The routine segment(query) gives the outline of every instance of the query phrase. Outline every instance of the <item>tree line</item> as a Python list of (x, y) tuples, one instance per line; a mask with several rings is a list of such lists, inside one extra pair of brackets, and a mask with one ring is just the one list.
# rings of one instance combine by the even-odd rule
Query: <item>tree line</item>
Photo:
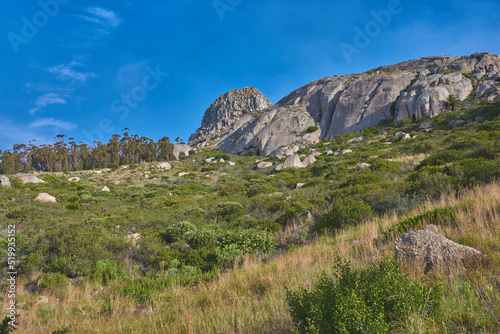
[(97, 168), (117, 168), (121, 165), (155, 161), (164, 161), (173, 159), (173, 145), (168, 137), (164, 137), (156, 142), (146, 137), (140, 137), (136, 134), (130, 136), (126, 127), (122, 136), (114, 133), (107, 144), (100, 142), (94, 142), (92, 146), (80, 141), (78, 145), (71, 136), (66, 142), (66, 136), (62, 134), (57, 135), (55, 144), (45, 144), (38, 146), (31, 141), (28, 145), (22, 144), (15, 144), (12, 149), (4, 151), (0, 150), (1, 161), (0, 166), (0, 174), (26, 173), (32, 171), (61, 172), (79, 170), (87, 170)]

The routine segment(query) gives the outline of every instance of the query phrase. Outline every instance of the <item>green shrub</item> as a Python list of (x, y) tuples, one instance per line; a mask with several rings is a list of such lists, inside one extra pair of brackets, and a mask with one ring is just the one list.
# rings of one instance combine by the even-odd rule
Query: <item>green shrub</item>
[(185, 233), (184, 237), (187, 243), (191, 248), (196, 249), (212, 246), (216, 246), (216, 241), (218, 234), (215, 230), (209, 229), (202, 229), (200, 230), (191, 230)]
[(222, 220), (224, 221), (228, 221), (232, 219), (234, 219), (242, 215), (243, 215), (243, 207), (240, 203), (236, 202), (226, 202), (218, 204), (217, 208), (215, 211), (216, 216)]
[(371, 207), (364, 200), (354, 197), (347, 197), (338, 200), (327, 214), (321, 218), (317, 225), (317, 229), (320, 231), (327, 229), (333, 230), (356, 225), (367, 219), (374, 217), (375, 215)]
[(285, 213), (278, 217), (275, 221), (275, 223), (280, 224), (278, 225), (284, 226), (288, 224), (294, 220), (292, 219), (299, 219), (304, 216), (307, 210), (304, 204), (297, 202), (293, 202), (288, 209), (285, 210)]
[(439, 168), (431, 167), (425, 167), (416, 172), (409, 175), (408, 180), (410, 182), (407, 191), (408, 194), (415, 194), (423, 197), (427, 196), (429, 197), (436, 198), (446, 190), (451, 188), (456, 182), (453, 178), (439, 171)]
[(453, 225), (457, 223), (457, 214), (455, 209), (438, 207), (431, 210), (427, 211), (423, 213), (403, 219), (398, 224), (391, 228), (385, 233), (386, 237), (399, 235), (407, 232), (412, 229), (423, 229), (425, 222), (429, 224), (440, 225)]
[(462, 102), (454, 95), (450, 94), (446, 100), (444, 102), (444, 106), (447, 108), (453, 110), (451, 111), (455, 111), (460, 104)]
[(308, 127), (306, 131), (308, 132), (306, 133), (312, 133), (318, 130), (320, 128), (316, 126), (311, 126), (309, 127)]
[(200, 217), (206, 216), (207, 213), (206, 212), (204, 209), (198, 207), (194, 207), (192, 208), (191, 208), (184, 213), (185, 216), (189, 216)]
[(371, 170), (382, 171), (393, 172), (397, 171), (401, 169), (399, 163), (392, 161), (381, 159), (376, 158), (369, 161), (368, 162), (371, 166)]
[(67, 200), (68, 202), (73, 203), (74, 203), (80, 200), (80, 197), (76, 195), (74, 195), (70, 196)]
[(93, 272), (91, 276), (92, 279), (99, 282), (104, 285), (106, 285), (111, 281), (117, 279), (124, 279), (128, 278), (128, 273), (123, 267), (118, 265), (115, 261), (101, 260), (96, 263), (96, 264)]
[(259, 253), (275, 253), (276, 249), (276, 239), (275, 234), (264, 230), (256, 229), (249, 229), (251, 230), (230, 231), (226, 231), (218, 238), (218, 244), (222, 250), (225, 246), (234, 245), (245, 254), (246, 253), (252, 254)]
[(263, 180), (250, 180), (247, 185), (247, 189), (246, 194), (249, 197), (253, 197), (260, 194), (265, 193), (269, 193), (271, 192), (275, 189), (265, 181)]
[(5, 217), (9, 219), (17, 219), (26, 217), (29, 214), (24, 210), (17, 209), (12, 211), (11, 211), (6, 214)]
[(302, 285), (297, 291), (287, 290), (286, 295), (291, 315), (299, 333), (377, 333), (400, 332), (405, 329), (402, 325), (411, 315), (416, 314), (423, 316), (434, 315), (439, 311), (442, 298), (442, 288), (438, 285), (433, 286), (425, 280), (412, 280), (406, 273), (402, 272), (392, 260), (385, 260), (377, 266), (370, 267), (360, 272), (355, 272), (350, 269), (349, 264), (338, 256), (334, 267), (335, 273), (333, 279), (324, 274), (318, 283), (308, 292)]
[(80, 198), (80, 202), (82, 203), (86, 203), (90, 202), (95, 201), (95, 199), (92, 195), (88, 194), (81, 194)]
[(164, 235), (166, 241), (170, 243), (171, 243), (182, 240), (187, 232), (196, 230), (196, 226), (195, 226), (189, 222), (186, 221), (182, 221), (169, 226), (168, 226)]
[(443, 74), (446, 74), (444, 75), (448, 74), (456, 72), (457, 71), (452, 68), (446, 68), (443, 72)]
[(66, 207), (69, 211), (70, 210), (74, 211), (80, 209), (80, 205), (77, 203), (70, 203), (66, 205)]
[(69, 284), (69, 280), (67, 276), (58, 272), (51, 274), (45, 273), (40, 275), (39, 282), (38, 286), (41, 291), (47, 290), (56, 291), (62, 291), (67, 288)]

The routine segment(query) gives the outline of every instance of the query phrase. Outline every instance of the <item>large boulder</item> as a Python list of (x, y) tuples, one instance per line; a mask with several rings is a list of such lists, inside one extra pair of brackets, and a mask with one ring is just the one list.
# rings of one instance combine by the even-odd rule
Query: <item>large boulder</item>
[(57, 198), (46, 193), (40, 193), (35, 199), (36, 201), (43, 202), (48, 202), (57, 203), (58, 201), (58, 199)]
[(170, 170), (171, 168), (171, 164), (167, 162), (162, 162), (158, 163), (157, 167), (163, 169)]
[(261, 162), (257, 164), (257, 168), (259, 169), (263, 169), (268, 168), (274, 165), (273, 164), (272, 162)]
[(11, 186), (11, 184), (9, 178), (3, 175), (0, 175), (0, 182), (1, 186), (2, 186), (6, 188), (10, 188)]
[(412, 231), (398, 237), (395, 242), (395, 255), (396, 259), (405, 263), (411, 268), (417, 271), (426, 274), (444, 274), (448, 275), (463, 270), (469, 266), (478, 263), (483, 253), (471, 247), (461, 245), (450, 240), (440, 234), (435, 233), (428, 230), (421, 230), (419, 231)]
[(23, 174), (19, 173), (15, 175), (15, 176), (21, 180), (24, 184), (29, 183), (47, 183), (36, 176), (31, 174)]
[(189, 152), (192, 150), (191, 146), (184, 144), (174, 144), (173, 153), (174, 156), (176, 160), (179, 160), (181, 153), (181, 152), (184, 153), (184, 157), (185, 157), (189, 156)]
[(303, 166), (306, 167), (316, 162), (316, 158), (312, 154), (308, 156), (302, 161)]
[(304, 166), (301, 161), (299, 156), (296, 154), (293, 155), (288, 157), (287, 157), (283, 165), (283, 168), (304, 168)]

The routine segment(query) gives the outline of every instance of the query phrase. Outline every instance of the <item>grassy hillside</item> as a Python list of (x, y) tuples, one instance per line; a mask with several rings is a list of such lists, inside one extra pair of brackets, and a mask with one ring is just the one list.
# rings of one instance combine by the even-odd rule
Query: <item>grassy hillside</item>
[[(300, 328), (300, 317), (292, 318), (294, 308), (292, 295), (302, 286), (314, 294), (324, 272), (330, 279), (341, 266), (337, 254), (348, 261), (356, 274), (371, 270), (393, 256), (395, 237), (433, 222), (451, 240), (480, 249), (486, 256), (480, 267), (452, 277), (426, 279), (416, 272), (406, 279), (436, 291), (436, 307), (429, 313), (401, 302), (404, 317), (392, 316), (378, 323), (384, 331), (422, 333), (492, 333), (500, 331), (500, 236), (499, 232), (500, 188), (497, 182), (500, 172), (500, 104), (483, 104), (430, 119), (386, 124), (322, 142), (311, 149), (318, 153), (317, 162), (304, 169), (256, 169), (258, 157), (229, 156), (220, 151), (200, 150), (165, 170), (152, 163), (130, 165), (111, 170), (37, 174), (46, 184), (23, 184), (10, 175), (14, 187), (8, 189), (0, 188), (0, 218), (3, 226), (16, 223), (19, 282), (17, 301), (21, 333), (67, 333), (287, 333)], [(59, 198), (59, 203), (39, 203), (33, 200), (42, 191)], [(425, 121), (433, 123), (434, 131), (418, 132), (419, 125)], [(337, 157), (330, 153), (347, 149), (353, 151)], [(454, 128), (447, 124), (460, 119), (466, 122)], [(401, 130), (412, 137), (405, 140), (395, 134)], [(396, 275), (387, 285), (404, 280)], [(69, 177), (80, 177), (79, 182), (68, 182)], [(277, 158), (271, 157), (264, 160), (279, 163)], [(298, 154), (309, 154), (309, 149), (302, 149)], [(214, 156), (217, 163), (205, 162)], [(110, 187), (110, 192), (101, 191), (104, 186)], [(6, 237), (0, 241), (6, 250)]]

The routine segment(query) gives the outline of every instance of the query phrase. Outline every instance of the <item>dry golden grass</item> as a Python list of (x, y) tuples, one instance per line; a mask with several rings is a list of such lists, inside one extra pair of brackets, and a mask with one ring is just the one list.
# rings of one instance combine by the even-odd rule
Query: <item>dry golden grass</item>
[[(294, 289), (301, 284), (309, 286), (318, 280), (323, 272), (331, 274), (336, 252), (351, 260), (353, 268), (362, 269), (388, 256), (393, 256), (393, 241), (382, 242), (383, 231), (398, 222), (399, 218), (395, 213), (382, 217), (381, 222), (371, 221), (351, 229), (344, 230), (332, 236), (325, 236), (288, 254), (280, 255), (266, 261), (247, 257), (242, 266), (220, 276), (218, 280), (189, 287), (173, 286), (152, 300), (153, 313), (136, 312), (137, 304), (133, 299), (116, 296), (111, 297), (111, 311), (107, 315), (102, 313), (102, 297), (107, 294), (107, 289), (89, 282), (82, 287), (72, 286), (63, 294), (44, 294), (48, 300), (27, 291), (19, 284), (18, 308), (20, 316), (19, 333), (50, 333), (55, 330), (69, 328), (72, 333), (285, 333), (292, 333), (293, 323), (287, 309), (285, 294), (287, 287)], [(500, 185), (495, 183), (463, 192), (457, 196), (443, 196), (436, 202), (429, 201), (413, 213), (419, 213), (437, 206), (456, 208), (458, 213), (458, 227), (438, 226), (444, 235), (451, 239), (477, 247), (485, 253), (487, 259), (485, 267), (472, 274), (479, 290), (486, 291), (477, 303), (463, 298), (461, 281), (450, 279), (446, 283), (452, 297), (447, 300), (451, 318), (456, 311), (458, 318), (470, 308), (480, 310), (473, 314), (480, 319), (495, 316), (500, 319), (500, 264)], [(406, 323), (409, 333), (432, 333), (442, 332), (442, 324), (412, 316)], [(457, 327), (449, 333), (467, 332), (467, 328)], [(486, 328), (477, 332), (487, 333)]]

